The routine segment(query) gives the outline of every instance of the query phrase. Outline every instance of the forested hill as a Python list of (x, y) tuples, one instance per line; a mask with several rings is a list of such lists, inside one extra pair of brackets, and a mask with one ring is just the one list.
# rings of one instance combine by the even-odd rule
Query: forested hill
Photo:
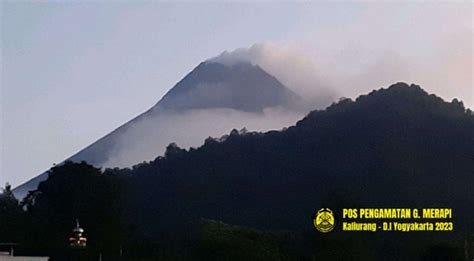
[(240, 133), (234, 131), (220, 141), (209, 138), (201, 148), (185, 151), (173, 146), (169, 147), (165, 158), (159, 158), (152, 162), (134, 167), (132, 173), (137, 182), (140, 200), (144, 209), (144, 221), (169, 218), (175, 221), (203, 217), (261, 228), (284, 229), (309, 229), (312, 225), (308, 220), (314, 210), (324, 204), (333, 208), (353, 206), (412, 207), (451, 207), (457, 209), (459, 218), (474, 218), (470, 206), (474, 205), (473, 175), (474, 165), (474, 116), (456, 100), (448, 104), (434, 95), (429, 95), (418, 86), (399, 83), (360, 97), (355, 101), (343, 100), (322, 111), (314, 111), (294, 126), (282, 131), (274, 131), (266, 133)]
[[(266, 247), (280, 245), (296, 256), (295, 260), (311, 260), (314, 256), (325, 258), (340, 256), (340, 260), (416, 260), (434, 244), (448, 241), (454, 248), (440, 248), (451, 256), (463, 256), (464, 240), (473, 240), (474, 202), (474, 115), (458, 101), (446, 102), (434, 95), (429, 95), (418, 86), (398, 83), (386, 89), (374, 91), (355, 100), (344, 99), (321, 111), (313, 111), (295, 125), (284, 130), (259, 133), (232, 130), (230, 134), (220, 138), (208, 138), (203, 146), (196, 149), (185, 150), (172, 143), (164, 155), (151, 162), (139, 164), (130, 169), (110, 169), (103, 172), (86, 164), (67, 163), (51, 169), (48, 180), (26, 198), (26, 207), (33, 228), (25, 232), (28, 245), (57, 245), (69, 228), (64, 224), (78, 217), (89, 231), (91, 245), (98, 249), (122, 246), (143, 253), (155, 253), (156, 245), (173, 253), (191, 253), (183, 249), (188, 245), (202, 247), (195, 237), (189, 236), (189, 222), (205, 219), (218, 220), (230, 224), (254, 228), (265, 231), (290, 231), (290, 238), (274, 241), (263, 235), (253, 234), (244, 240), (240, 237), (249, 233), (222, 227), (229, 235), (225, 236), (213, 225), (206, 243), (221, 254), (238, 247), (238, 242), (253, 245), (254, 239)], [(378, 234), (349, 234), (335, 231), (328, 239), (314, 231), (311, 219), (314, 212), (324, 205), (340, 213), (341, 208), (363, 207), (410, 208), (448, 207), (454, 210), (455, 229), (452, 233)], [(201, 260), (241, 260), (240, 252), (231, 258), (214, 256), (208, 248)], [(295, 233), (308, 232), (310, 237), (301, 237)], [(112, 238), (106, 243), (98, 239)], [(14, 223), (21, 219), (12, 219)]]

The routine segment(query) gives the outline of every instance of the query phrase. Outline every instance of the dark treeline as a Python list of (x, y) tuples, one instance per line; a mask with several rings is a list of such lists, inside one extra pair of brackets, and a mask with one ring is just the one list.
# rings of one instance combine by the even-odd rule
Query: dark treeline
[[(125, 260), (270, 260), (443, 260), (473, 260), (474, 214), (474, 115), (457, 100), (448, 103), (433, 95), (429, 95), (417, 86), (400, 83), (360, 97), (355, 101), (344, 99), (322, 111), (314, 111), (294, 126), (284, 130), (258, 133), (235, 130), (220, 139), (208, 138), (202, 147), (185, 150), (171, 143), (164, 156), (128, 169), (108, 169), (103, 171), (84, 163), (67, 162), (50, 170), (48, 179), (19, 204), (7, 186), (0, 198), (0, 241), (19, 242), (18, 252), (25, 254), (48, 254), (59, 260), (68, 253), (67, 239), (77, 217), (80, 221), (89, 240), (87, 251), (92, 257), (101, 252), (104, 260), (118, 260), (120, 255)], [(353, 233), (337, 231), (322, 235), (314, 230), (311, 217), (323, 205), (341, 214), (341, 208), (373, 207), (394, 208), (453, 208), (455, 228), (453, 232), (403, 232)]]

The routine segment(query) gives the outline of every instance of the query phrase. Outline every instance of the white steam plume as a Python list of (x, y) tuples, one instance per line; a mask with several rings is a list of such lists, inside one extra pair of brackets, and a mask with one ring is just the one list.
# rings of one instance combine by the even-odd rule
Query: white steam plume
[(296, 93), (305, 98), (309, 102), (311, 109), (321, 109), (325, 107), (340, 96), (336, 89), (326, 80), (314, 64), (312, 60), (307, 57), (304, 52), (294, 46), (286, 45), (280, 45), (268, 42), (255, 44), (248, 48), (240, 48), (230, 52), (225, 51), (220, 55), (207, 61), (215, 62), (230, 66), (237, 63), (247, 62), (258, 65), (285, 85)]

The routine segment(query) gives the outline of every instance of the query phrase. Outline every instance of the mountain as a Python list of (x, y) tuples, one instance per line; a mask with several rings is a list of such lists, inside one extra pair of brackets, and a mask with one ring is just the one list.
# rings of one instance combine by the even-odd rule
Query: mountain
[[(203, 140), (210, 135), (222, 135), (233, 127), (247, 127), (246, 122), (242, 122), (242, 117), (237, 118), (231, 127), (221, 124), (220, 128), (211, 125), (203, 126), (196, 115), (197, 121), (189, 121), (193, 116), (188, 113), (205, 110), (225, 110), (226, 118), (231, 119), (234, 112), (259, 115), (269, 108), (280, 108), (299, 111), (304, 108), (302, 98), (287, 88), (274, 77), (270, 75), (257, 65), (253, 65), (249, 63), (239, 63), (232, 65), (226, 65), (214, 62), (207, 61), (200, 64), (180, 81), (153, 107), (67, 159), (76, 162), (85, 161), (95, 166), (118, 167), (130, 166), (143, 161), (151, 160), (164, 151), (165, 146), (172, 142), (182, 143), (194, 146), (200, 145)], [(34, 190), (40, 182), (47, 178), (47, 173), (43, 173), (14, 189), (15, 196), (22, 199), (30, 190)], [(202, 130), (194, 135), (183, 133), (177, 135), (183, 128), (182, 121), (186, 121), (185, 128)], [(281, 124), (275, 127), (285, 127)], [(271, 128), (276, 126), (267, 126)]]
[[(240, 132), (235, 130), (221, 138), (207, 138), (203, 146), (186, 150), (174, 145), (168, 146), (165, 154), (148, 163), (139, 164), (130, 169), (93, 170), (86, 164), (67, 163), (52, 169), (50, 178), (39, 185), (39, 192), (32, 210), (46, 225), (47, 231), (61, 231), (57, 220), (72, 220), (78, 212), (84, 221), (99, 238), (107, 236), (108, 231), (100, 232), (98, 222), (119, 223), (125, 234), (124, 248), (139, 253), (184, 253), (192, 256), (188, 260), (220, 260), (211, 257), (217, 253), (233, 255), (231, 250), (243, 242), (262, 237), (263, 234), (220, 224), (214, 225), (203, 242), (189, 235), (187, 224), (197, 220), (216, 220), (238, 226), (272, 232), (282, 235), (278, 240), (268, 236), (259, 243), (274, 249), (275, 244), (288, 250), (289, 255), (299, 257), (285, 260), (418, 260), (424, 254), (424, 261), (440, 251), (445, 260), (460, 260), (452, 256), (463, 256), (467, 245), (474, 236), (472, 224), (474, 217), (474, 191), (472, 187), (474, 180), (474, 115), (458, 101), (446, 102), (415, 85), (399, 83), (358, 97), (355, 101), (344, 99), (323, 110), (313, 111), (294, 125), (280, 131), (258, 132)], [(312, 215), (323, 206), (331, 209), (341, 216), (341, 208), (453, 208), (454, 230), (449, 232), (425, 232), (403, 233), (392, 232), (343, 233), (338, 229), (328, 235), (314, 231)], [(111, 220), (103, 219), (97, 220), (97, 213), (107, 210), (110, 201), (114, 202), (117, 212), (109, 213)], [(108, 190), (116, 192), (119, 186), (113, 184), (122, 180), (126, 185), (120, 196), (111, 198)], [(216, 252), (214, 242), (218, 241), (229, 252)], [(202, 243), (210, 248), (195, 252), (192, 247), (202, 247)], [(83, 190), (90, 187), (103, 189)], [(144, 250), (143, 243), (150, 247)], [(204, 256), (192, 258), (195, 254)], [(81, 174), (88, 172), (90, 177)], [(116, 228), (109, 233), (116, 233)]]

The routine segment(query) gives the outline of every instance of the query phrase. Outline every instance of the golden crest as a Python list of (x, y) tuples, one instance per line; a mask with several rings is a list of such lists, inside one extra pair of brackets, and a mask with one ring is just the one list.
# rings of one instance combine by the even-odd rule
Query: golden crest
[(327, 233), (331, 231), (335, 228), (335, 223), (336, 223), (333, 211), (327, 208), (321, 208), (315, 215), (313, 219), (313, 223), (316, 229), (321, 232), (323, 233)]

